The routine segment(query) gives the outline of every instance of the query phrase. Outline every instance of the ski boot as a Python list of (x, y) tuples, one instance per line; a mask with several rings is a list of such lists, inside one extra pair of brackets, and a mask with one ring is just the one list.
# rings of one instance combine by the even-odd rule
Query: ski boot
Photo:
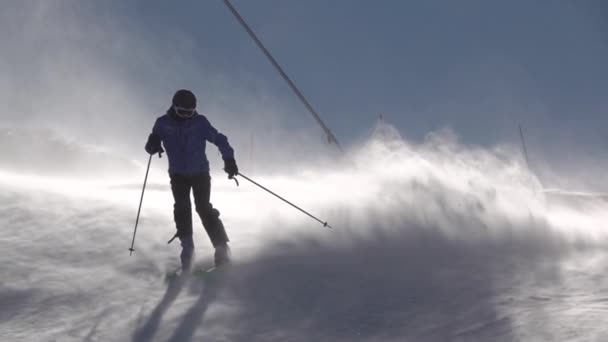
[(183, 273), (187, 273), (191, 270), (192, 262), (194, 255), (194, 245), (192, 236), (187, 236), (189, 237), (180, 238), (181, 242), (182, 250), (180, 255), (182, 270)]
[(230, 264), (230, 249), (227, 244), (223, 244), (216, 247), (215, 248), (215, 252), (214, 256), (215, 266), (219, 267), (223, 265)]

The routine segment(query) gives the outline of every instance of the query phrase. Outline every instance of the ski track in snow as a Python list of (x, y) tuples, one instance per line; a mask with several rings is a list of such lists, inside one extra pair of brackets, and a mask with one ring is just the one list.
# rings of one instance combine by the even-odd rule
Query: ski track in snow
[[(604, 322), (608, 314), (608, 284), (604, 277), (608, 256), (596, 234), (576, 234), (559, 225), (558, 217), (574, 217), (579, 212), (562, 203), (558, 207), (515, 214), (520, 203), (511, 204), (496, 193), (480, 191), (474, 195), (432, 180), (394, 181), (380, 186), (385, 196), (379, 196), (369, 189), (369, 199), (355, 189), (342, 199), (331, 186), (323, 191), (303, 177), (302, 182), (266, 178), (272, 189), (288, 194), (325, 191), (323, 199), (302, 197), (299, 202), (326, 218), (335, 229), (327, 230), (266, 195), (243, 183), (240, 189), (219, 177), (215, 182), (213, 201), (221, 210), (231, 238), (235, 262), (229, 273), (211, 280), (165, 283), (164, 276), (168, 266), (177, 262), (178, 244), (165, 245), (173, 230), (170, 193), (164, 185), (152, 186), (146, 195), (133, 257), (127, 254), (140, 193), (137, 186), (70, 183), (62, 187), (51, 181), (5, 177), (0, 195), (0, 252), (2, 257), (0, 291), (0, 328), (3, 341), (541, 341), (608, 341)], [(210, 245), (196, 216), (197, 262), (207, 265), (211, 259)], [(607, 208), (602, 202), (594, 202), (592, 214)], [(579, 217), (591, 220), (595, 215), (587, 213)], [(320, 179), (324, 186), (333, 182)]]

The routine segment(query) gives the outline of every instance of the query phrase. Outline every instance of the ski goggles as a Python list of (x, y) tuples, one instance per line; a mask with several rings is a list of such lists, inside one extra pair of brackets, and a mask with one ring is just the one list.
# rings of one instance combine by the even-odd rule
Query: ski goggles
[(195, 108), (186, 108), (175, 106), (173, 106), (174, 109), (176, 113), (179, 117), (188, 118), (193, 116), (195, 112)]

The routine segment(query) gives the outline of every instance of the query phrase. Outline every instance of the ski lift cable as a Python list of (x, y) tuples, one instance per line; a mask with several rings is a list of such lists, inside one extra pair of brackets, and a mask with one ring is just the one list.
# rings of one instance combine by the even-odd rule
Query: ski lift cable
[(322, 120), (320, 116), (286, 73), (258, 38), (229, 0), (223, 0), (226, 6), (234, 16), (243, 28), (249, 35), (286, 82), (295, 94), (308, 110), (323, 130), (327, 137), (329, 144), (335, 144), (342, 153), (343, 149), (335, 136)]

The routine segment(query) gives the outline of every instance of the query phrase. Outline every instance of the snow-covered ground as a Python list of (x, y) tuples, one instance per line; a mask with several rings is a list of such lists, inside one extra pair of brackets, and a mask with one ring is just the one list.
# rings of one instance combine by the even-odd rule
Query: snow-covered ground
[[(439, 136), (415, 147), (395, 137), (364, 142), (337, 165), (301, 168), (301, 173), (246, 174), (330, 223), (334, 229), (328, 229), (243, 180), (239, 188), (219, 173), (214, 176), (213, 203), (219, 208), (232, 241), (234, 267), (222, 277), (166, 284), (165, 272), (178, 261), (179, 245), (165, 243), (173, 235), (172, 202), (166, 175), (153, 168), (145, 198), (133, 256), (128, 255), (144, 172), (96, 181), (45, 175), (43, 171), (24, 174), (8, 167), (0, 171), (0, 341), (607, 341), (608, 287), (605, 275), (608, 259), (604, 246), (608, 207), (601, 198), (555, 202), (539, 190), (536, 180), (508, 150), (465, 147)], [(199, 220), (194, 219), (198, 264), (210, 264), (212, 252)], [(167, 163), (154, 159), (155, 165)]]

